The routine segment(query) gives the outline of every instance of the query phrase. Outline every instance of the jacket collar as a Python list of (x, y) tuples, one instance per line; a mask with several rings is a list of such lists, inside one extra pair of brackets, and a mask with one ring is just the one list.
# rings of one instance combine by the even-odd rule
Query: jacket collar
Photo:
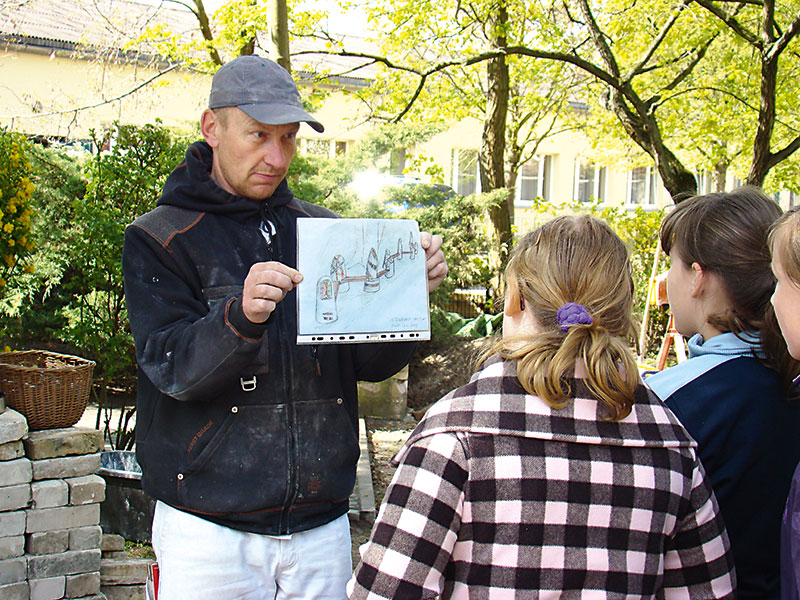
[(595, 398), (581, 380), (572, 380), (570, 384), (574, 395), (563, 409), (554, 409), (539, 397), (527, 394), (517, 378), (515, 361), (508, 361), (496, 356), (488, 360), (473, 376), (468, 384), (455, 390), (433, 405), (420, 422), (396, 458), (397, 461), (415, 440), (437, 433), (456, 432), (515, 436), (587, 444), (647, 447), (666, 447), (695, 446), (694, 442), (672, 413), (643, 384), (637, 388), (635, 401), (631, 414), (619, 422), (604, 420), (605, 406)]
[(754, 357), (761, 356), (759, 348), (760, 343), (757, 333), (748, 333), (741, 337), (729, 332), (715, 336), (706, 341), (698, 333), (688, 340), (689, 360), (647, 377), (646, 382), (656, 395), (664, 401), (683, 387), (694, 381), (721, 364), (730, 360), (742, 357)]

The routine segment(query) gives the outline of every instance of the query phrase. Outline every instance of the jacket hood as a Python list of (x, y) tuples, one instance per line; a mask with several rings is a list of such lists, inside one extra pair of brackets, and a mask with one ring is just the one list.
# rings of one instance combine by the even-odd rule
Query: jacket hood
[(760, 349), (760, 341), (757, 333), (749, 332), (741, 337), (729, 332), (717, 335), (705, 341), (699, 333), (688, 339), (689, 360), (683, 362), (647, 377), (646, 383), (660, 399), (666, 400), (683, 387), (702, 376), (724, 362), (734, 359), (745, 357), (754, 358), (764, 356)]
[(444, 432), (458, 432), (497, 435), (507, 435), (576, 443), (642, 447), (687, 447), (696, 445), (673, 413), (642, 385), (638, 386), (632, 412), (620, 422), (604, 420), (605, 405), (595, 399), (581, 379), (570, 380), (573, 397), (563, 409), (555, 410), (539, 397), (528, 394), (518, 380), (515, 361), (504, 360), (496, 356), (488, 360), (467, 385), (455, 390), (434, 404), (427, 412), (394, 460), (399, 460), (412, 443), (423, 437)]
[(736, 334), (728, 332), (714, 336), (705, 342), (700, 334), (693, 335), (687, 342), (690, 358), (707, 355), (721, 355), (733, 357), (744, 356), (756, 356), (759, 352), (760, 341), (757, 333), (748, 332), (739, 337)]
[(232, 194), (221, 188), (211, 177), (213, 151), (205, 141), (199, 141), (189, 146), (186, 152), (184, 161), (171, 173), (165, 184), (163, 192), (156, 205), (170, 205), (195, 211), (224, 215), (238, 221), (243, 222), (259, 215), (262, 208), (274, 209), (289, 203), (293, 197), (285, 178), (279, 185), (271, 197), (264, 202), (260, 202)]

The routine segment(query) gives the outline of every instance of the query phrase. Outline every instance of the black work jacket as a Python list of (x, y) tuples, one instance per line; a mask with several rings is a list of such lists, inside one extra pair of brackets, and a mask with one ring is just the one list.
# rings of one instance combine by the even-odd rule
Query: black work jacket
[[(347, 512), (359, 453), (356, 380), (381, 381), (405, 366), (414, 351), (415, 343), (297, 346), (296, 295), (292, 290), (263, 324), (250, 323), (240, 308), (243, 283), (253, 263), (274, 260), (296, 268), (296, 218), (336, 216), (326, 209), (294, 198), (285, 182), (262, 204), (226, 193), (210, 178), (211, 150), (203, 141), (189, 147), (185, 160), (170, 176), (157, 207), (127, 227), (123, 256), (126, 300), (139, 366), (136, 437), (137, 458), (142, 468), (142, 488), (154, 498), (217, 523), (241, 530), (274, 535), (306, 530), (326, 523)], [(276, 227), (269, 242), (260, 228), (266, 218)]]

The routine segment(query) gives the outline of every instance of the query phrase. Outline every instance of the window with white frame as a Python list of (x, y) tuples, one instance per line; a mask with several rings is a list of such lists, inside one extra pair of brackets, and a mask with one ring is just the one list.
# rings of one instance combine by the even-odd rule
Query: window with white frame
[(550, 184), (552, 164), (552, 156), (548, 155), (539, 157), (537, 156), (529, 160), (520, 167), (516, 189), (516, 195), (515, 204), (519, 206), (530, 206), (536, 198), (541, 198), (548, 202), (550, 198)]
[(311, 155), (325, 157), (330, 157), (331, 140), (327, 139), (304, 139), (304, 153)]
[(707, 171), (700, 171), (696, 173), (697, 186), (698, 190), (697, 191), (698, 195), (708, 194), (711, 193), (713, 186), (713, 178), (711, 172)]
[(298, 140), (298, 149), (305, 154), (329, 158), (333, 158), (342, 156), (346, 154), (348, 149), (349, 141), (341, 140), (324, 139), (314, 138), (303, 138)]
[(452, 186), (457, 193), (463, 195), (468, 195), (480, 192), (479, 169), (478, 150), (470, 149), (453, 149)]
[(649, 167), (638, 167), (628, 171), (627, 201), (627, 205), (638, 206), (651, 207), (656, 205), (657, 183), (655, 168)]
[(605, 201), (606, 168), (598, 166), (593, 162), (584, 158), (577, 158), (575, 164), (575, 168), (573, 200), (579, 202)]

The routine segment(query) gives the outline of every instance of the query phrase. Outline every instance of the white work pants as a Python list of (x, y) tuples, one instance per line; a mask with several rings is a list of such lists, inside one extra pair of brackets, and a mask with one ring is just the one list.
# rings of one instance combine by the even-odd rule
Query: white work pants
[(152, 533), (152, 542), (159, 566), (159, 600), (243, 600), (308, 599), (342, 600), (346, 598), (345, 587), (352, 574), (351, 548), (349, 522), (346, 514), (330, 523), (310, 530), (283, 536), (270, 536), (244, 532), (221, 526), (179, 510), (159, 501), (156, 505)]

